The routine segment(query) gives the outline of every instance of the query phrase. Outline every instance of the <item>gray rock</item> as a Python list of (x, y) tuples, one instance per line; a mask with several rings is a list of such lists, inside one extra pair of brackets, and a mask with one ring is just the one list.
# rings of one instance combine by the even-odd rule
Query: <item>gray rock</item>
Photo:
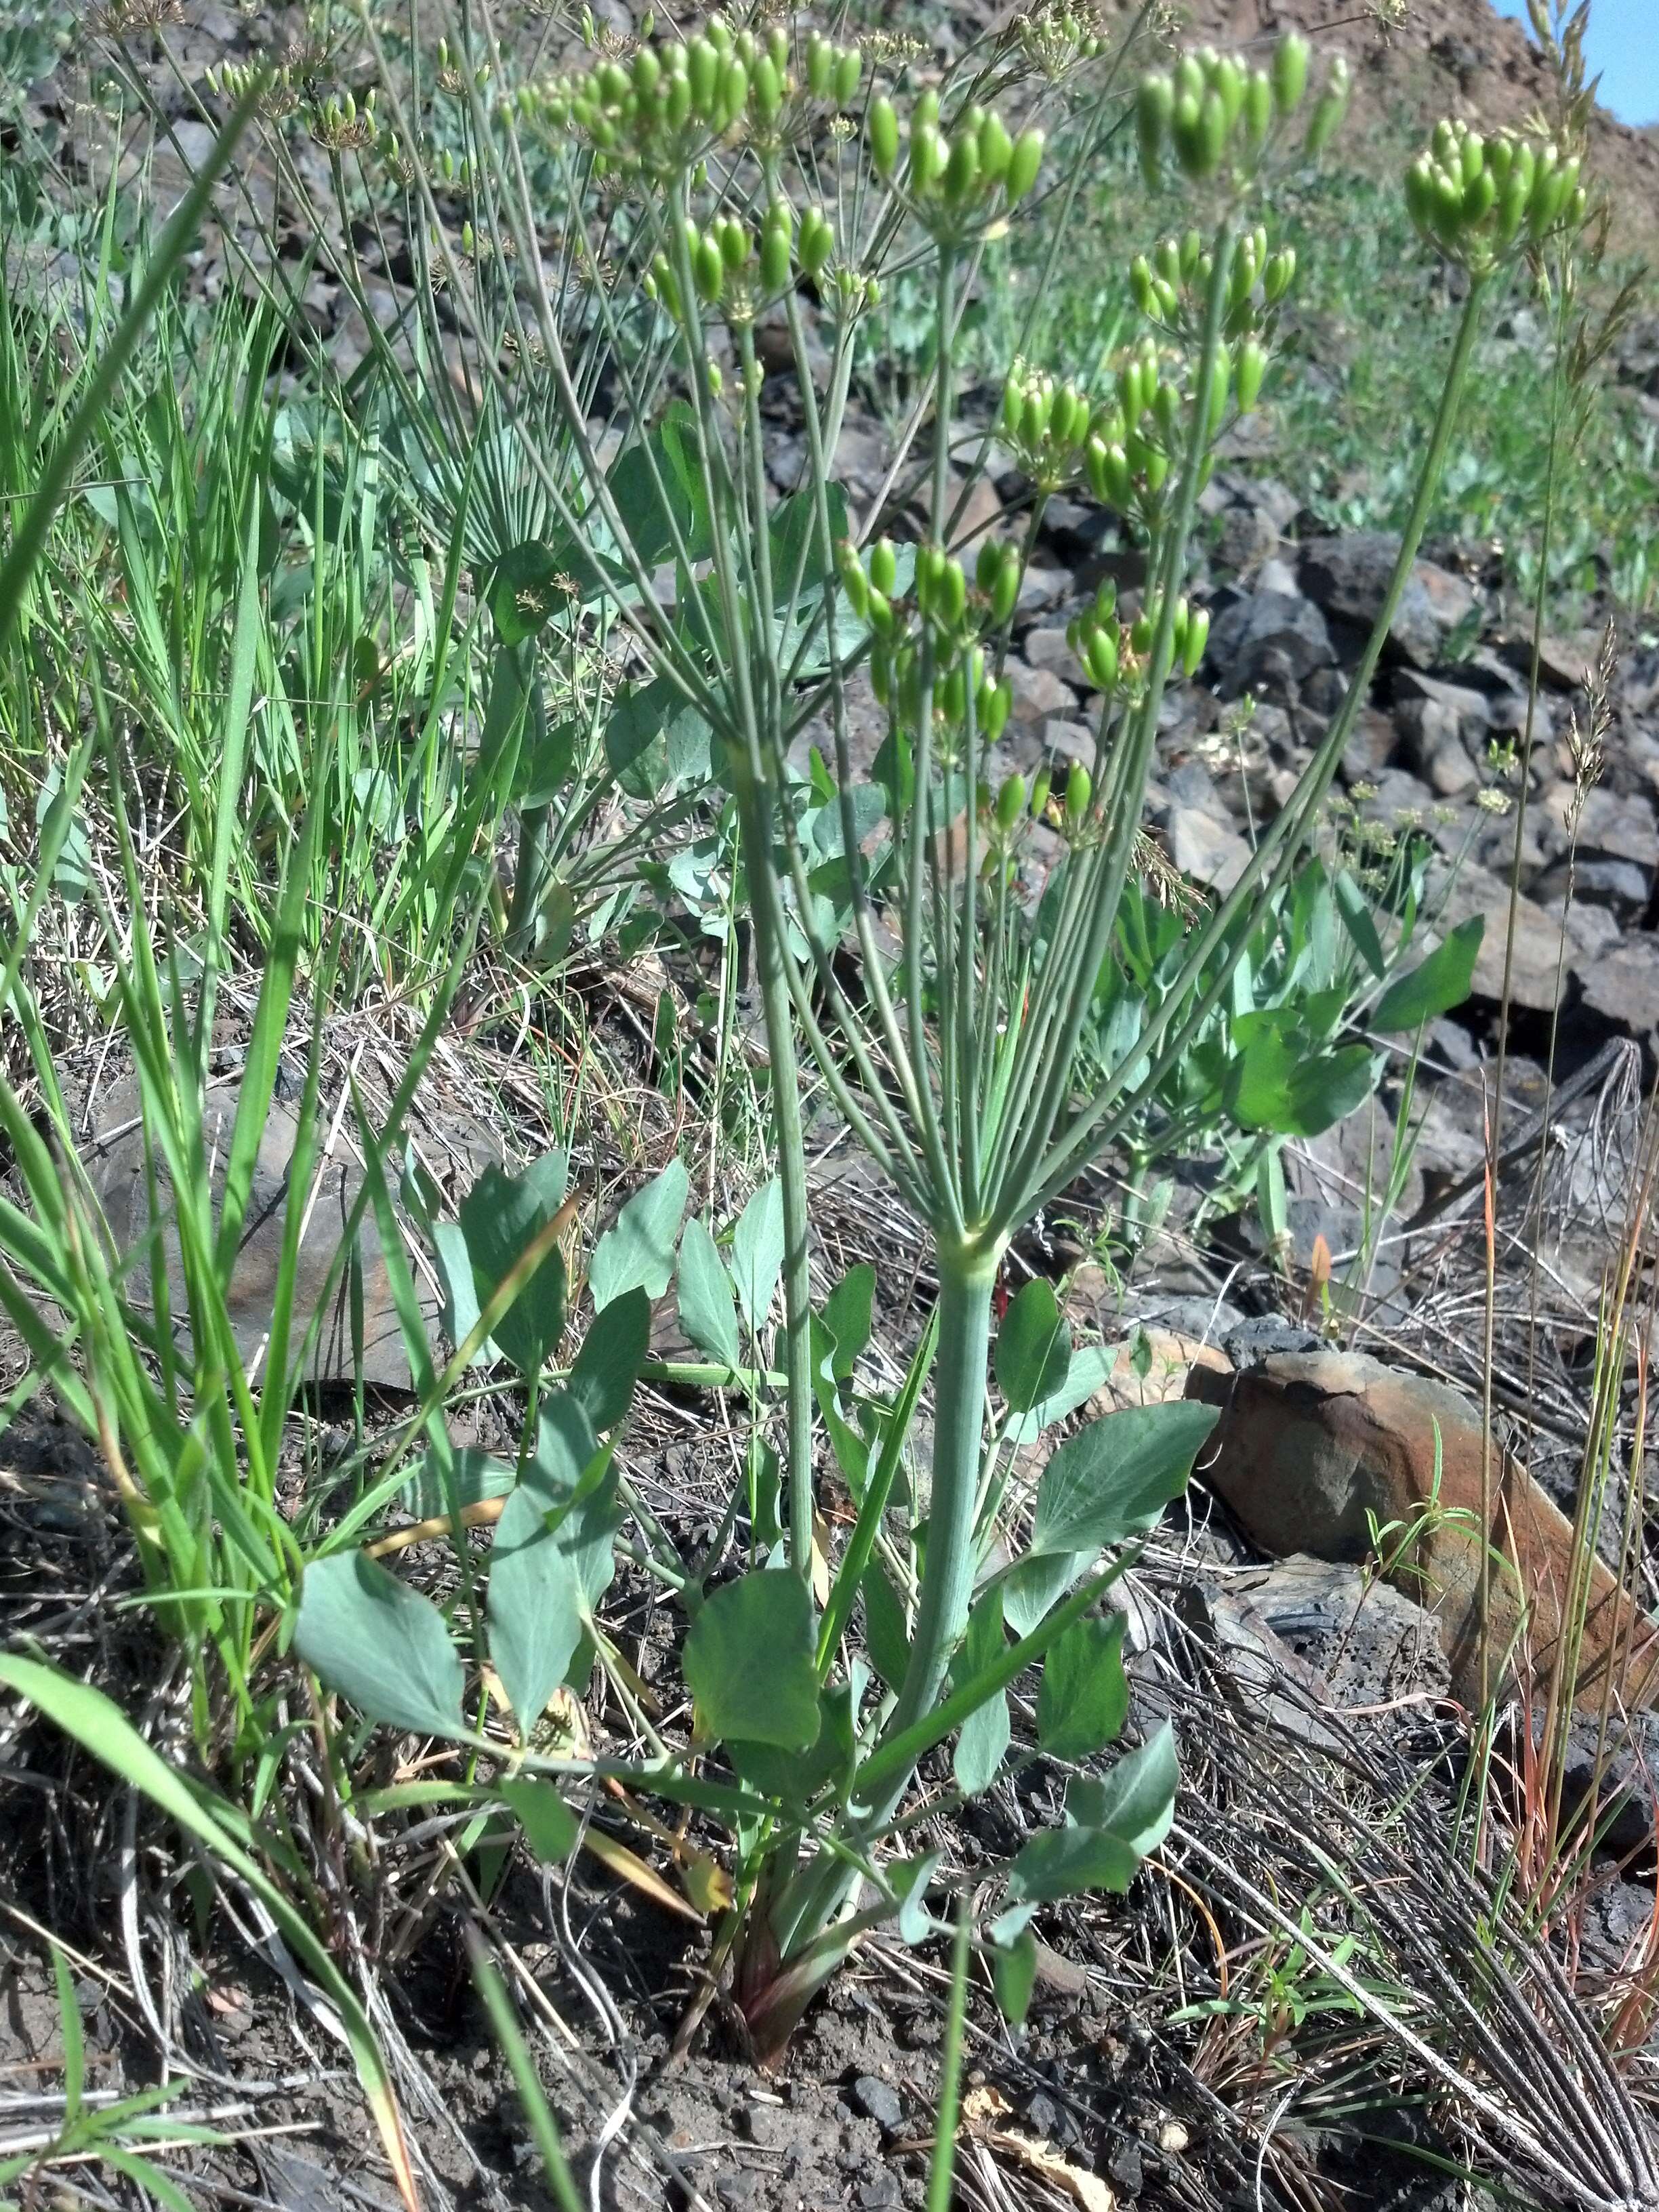
[(1235, 698), (1248, 690), (1283, 690), (1299, 684), (1317, 666), (1334, 665), (1335, 654), (1323, 617), (1307, 598), (1259, 589), (1227, 608), (1212, 625), (1206, 659), (1220, 672), (1222, 696)]
[(1056, 673), (1079, 690), (1087, 690), (1087, 680), (1067, 637), (1064, 625), (1045, 624), (1033, 628), (1026, 634), (1020, 649), (1024, 659), (1032, 669), (1045, 670)]
[(1012, 718), (1018, 722), (1037, 725), (1051, 715), (1069, 716), (1075, 714), (1078, 699), (1073, 689), (1050, 668), (1030, 666), (1022, 661), (1011, 659), (1004, 671), (1012, 692)]
[(1236, 884), (1252, 857), (1250, 846), (1237, 831), (1201, 806), (1177, 805), (1171, 811), (1165, 830), (1171, 860), (1182, 873), (1224, 894)]
[(873, 2075), (860, 2075), (853, 2084), (851, 2096), (854, 2109), (877, 2124), (887, 2136), (897, 2135), (903, 2124), (903, 2105), (893, 2085)]
[[(1508, 884), (1486, 867), (1467, 861), (1458, 872), (1447, 896), (1443, 924), (1449, 928), (1478, 913), (1486, 918), (1486, 929), (1474, 972), (1473, 995), (1495, 1000), (1501, 998), (1511, 899)], [(1561, 990), (1565, 940), (1558, 919), (1523, 893), (1515, 898), (1515, 942), (1511, 982), (1512, 999), (1516, 1005), (1537, 1012), (1551, 1012), (1557, 1005)], [(1438, 895), (1437, 866), (1431, 877), (1431, 898)]]
[(1558, 861), (1531, 884), (1530, 895), (1543, 904), (1557, 908), (1565, 901), (1570, 881), (1574, 904), (1606, 909), (1624, 922), (1633, 921), (1644, 913), (1651, 897), (1652, 880), (1650, 872), (1631, 860), (1589, 857), (1571, 863)]
[(1088, 723), (1062, 716), (1050, 715), (1044, 725), (1042, 735), (1045, 744), (1051, 751), (1066, 762), (1080, 762), (1086, 766), (1092, 764), (1096, 748), (1096, 731)]
[[(228, 1304), (238, 1346), (245, 1361), (252, 1358), (269, 1337), (283, 1250), (290, 1166), (298, 1114), (279, 1091), (266, 1119), (257, 1157), (246, 1224), (232, 1274)], [(137, 1253), (151, 1227), (143, 1130), (137, 1124), (137, 1091), (131, 1081), (117, 1086), (105, 1099), (86, 1158), (118, 1252)], [(336, 1158), (320, 1177), (298, 1249), (292, 1324), (295, 1343), (317, 1309), (363, 1177), (353, 1160)], [(363, 1301), (363, 1380), (379, 1387), (409, 1389), (412, 1376), (371, 1211), (358, 1230)], [(343, 1272), (319, 1332), (308, 1376), (313, 1381), (349, 1381), (354, 1373), (349, 1290)], [(204, 1140), (221, 1169), (212, 1188), (216, 1210), (222, 1193), (222, 1169), (234, 1127), (240, 1085), (232, 1081), (210, 1087), (204, 1110)], [(169, 1303), (176, 1324), (185, 1313), (184, 1277), (176, 1231), (163, 1228)], [(441, 1299), (417, 1276), (417, 1289), (429, 1339), (435, 1341), (441, 1318)], [(148, 1304), (149, 1267), (142, 1259), (129, 1278), (136, 1304)], [(164, 1183), (160, 1196), (165, 1221), (169, 1195)]]
[(1389, 1584), (1370, 1579), (1355, 1566), (1295, 1553), (1258, 1575), (1242, 1578), (1234, 1587), (1246, 1594), (1271, 1631), (1321, 1678), (1334, 1705), (1350, 1708), (1381, 1705), (1415, 1692), (1441, 1697), (1449, 1689), (1449, 1668), (1436, 1621), (1429, 1612)]
[(1649, 931), (1628, 934), (1617, 944), (1578, 963), (1577, 969), (1585, 1004), (1605, 1018), (1639, 1036), (1650, 1036), (1659, 1030), (1659, 936)]
[(1652, 801), (1639, 793), (1622, 794), (1600, 784), (1585, 793), (1579, 816), (1577, 842), (1580, 854), (1595, 854), (1628, 861), (1650, 872), (1659, 866), (1659, 828)]
[(1018, 613), (1028, 617), (1045, 611), (1064, 602), (1073, 589), (1073, 579), (1068, 570), (1041, 567), (1034, 563), (1028, 568), (1022, 580), (1018, 602)]
[[(1303, 590), (1324, 611), (1368, 631), (1380, 615), (1401, 541), (1395, 533), (1358, 531), (1315, 540), (1304, 547), (1297, 575)], [(1391, 625), (1390, 640), (1399, 653), (1424, 668), (1435, 664), (1447, 640), (1474, 613), (1478, 604), (1473, 590), (1462, 580), (1431, 562), (1418, 561)]]

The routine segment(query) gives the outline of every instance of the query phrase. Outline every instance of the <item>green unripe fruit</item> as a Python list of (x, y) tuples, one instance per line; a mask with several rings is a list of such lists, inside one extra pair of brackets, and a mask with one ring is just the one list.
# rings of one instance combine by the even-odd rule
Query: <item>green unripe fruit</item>
[(1133, 503), (1133, 478), (1123, 445), (1107, 446), (1096, 443), (1088, 447), (1085, 459), (1091, 491), (1102, 503), (1120, 513), (1127, 513)]
[(1028, 793), (1024, 776), (1015, 772), (1005, 780), (997, 796), (995, 809), (995, 823), (1000, 832), (1006, 837), (1025, 812)]
[(869, 561), (869, 575), (872, 585), (884, 595), (890, 596), (896, 586), (896, 553), (891, 539), (883, 537), (871, 548)]
[(751, 240), (745, 227), (736, 219), (728, 219), (721, 225), (719, 241), (721, 257), (726, 269), (733, 272), (741, 270), (750, 258), (752, 249)]
[(648, 46), (641, 46), (635, 55), (632, 75), (633, 88), (641, 95), (647, 98), (655, 91), (662, 74), (660, 61), (655, 51)]
[(1020, 428), (1022, 438), (1029, 447), (1035, 448), (1042, 444), (1048, 427), (1050, 404), (1048, 394), (1034, 387), (1026, 394), (1022, 412)]
[(1179, 165), (1189, 178), (1197, 175), (1197, 165), (1201, 158), (1201, 98), (1191, 93), (1182, 93), (1177, 96), (1171, 129), (1172, 140)]
[(917, 96), (912, 109), (913, 125), (918, 122), (932, 125), (937, 125), (939, 113), (939, 98), (936, 89), (928, 87)]
[(719, 363), (710, 357), (704, 363), (708, 388), (712, 395), (718, 398), (723, 390), (723, 373)]
[(687, 50), (686, 72), (695, 108), (704, 120), (711, 120), (714, 104), (717, 96), (720, 64), (720, 54), (707, 37), (698, 37), (690, 41)]
[(1139, 656), (1144, 656), (1150, 648), (1155, 632), (1155, 625), (1152, 612), (1149, 607), (1143, 611), (1130, 627), (1129, 640), (1132, 650)]
[(868, 596), (868, 619), (873, 630), (882, 636), (891, 635), (896, 620), (887, 594), (877, 587), (872, 581)]
[(1275, 305), (1286, 295), (1294, 280), (1297, 264), (1294, 247), (1285, 246), (1272, 256), (1265, 264), (1262, 277), (1264, 296), (1268, 305)]
[(760, 254), (760, 271), (763, 288), (767, 294), (773, 295), (786, 289), (790, 283), (792, 270), (792, 248), (790, 234), (786, 228), (769, 222), (763, 234)]
[(806, 68), (807, 89), (812, 97), (820, 100), (829, 99), (833, 87), (836, 60), (835, 49), (822, 35), (815, 34), (808, 48)]
[(784, 94), (784, 82), (781, 73), (769, 55), (763, 55), (755, 63), (752, 76), (752, 101), (757, 113), (763, 121), (774, 121), (781, 109)]
[(708, 305), (717, 301), (722, 290), (725, 271), (725, 263), (719, 245), (712, 236), (705, 236), (699, 239), (693, 258), (693, 274), (696, 289), (700, 299)]
[(1000, 116), (988, 112), (978, 127), (977, 149), (980, 173), (988, 185), (994, 185), (1005, 179), (1012, 156), (1013, 143)]
[(1012, 144), (1004, 184), (1006, 204), (1012, 208), (1026, 196), (1036, 183), (1040, 168), (1045, 137), (1040, 130), (1030, 129), (1021, 133)]
[(1462, 179), (1466, 186), (1472, 185), (1483, 172), (1486, 165), (1484, 142), (1477, 133), (1470, 132), (1463, 139), (1460, 155)]
[(662, 106), (664, 119), (669, 131), (677, 133), (684, 128), (690, 115), (692, 102), (689, 77), (682, 70), (668, 81)]
[(1150, 317), (1157, 313), (1157, 302), (1151, 265), (1144, 255), (1137, 255), (1130, 265), (1129, 277), (1132, 297), (1140, 312)]
[(980, 711), (980, 726), (986, 741), (994, 744), (999, 740), (1006, 726), (1012, 707), (1012, 686), (1006, 677), (989, 694)]
[(775, 24), (769, 35), (767, 52), (774, 65), (781, 74), (787, 72), (790, 54), (790, 43), (788, 32), (781, 24)]
[(1213, 89), (1206, 92), (1200, 107), (1194, 174), (1200, 179), (1213, 176), (1219, 168), (1224, 154), (1229, 125), (1225, 106), (1220, 94)]
[(925, 193), (943, 171), (948, 160), (948, 155), (938, 129), (931, 122), (913, 123), (910, 137), (909, 160), (909, 180), (912, 189)]
[(834, 97), (839, 106), (847, 107), (855, 100), (861, 76), (862, 55), (857, 48), (849, 48), (842, 52), (836, 65), (833, 84)]
[(960, 562), (944, 556), (936, 586), (936, 605), (939, 619), (946, 627), (953, 627), (961, 622), (965, 612), (967, 595), (966, 578)]
[(999, 629), (1011, 620), (1018, 603), (1021, 580), (1020, 564), (1017, 556), (1010, 550), (1004, 555), (999, 573), (990, 592), (991, 611), (994, 623)]
[(1465, 184), (1462, 198), (1462, 215), (1466, 222), (1474, 225), (1483, 220), (1496, 201), (1498, 188), (1492, 174), (1483, 168), (1474, 179)]
[(1165, 440), (1174, 440), (1178, 433), (1181, 422), (1181, 404), (1179, 393), (1173, 384), (1160, 383), (1155, 391), (1152, 411)]
[(1050, 408), (1048, 430), (1051, 440), (1062, 449), (1072, 442), (1072, 433), (1076, 414), (1077, 396), (1071, 387), (1063, 385), (1054, 392)]
[(1243, 104), (1245, 143), (1252, 155), (1259, 154), (1265, 145), (1271, 130), (1273, 115), (1273, 97), (1271, 80), (1265, 71), (1259, 70), (1252, 72), (1246, 83)]
[(1310, 116), (1305, 142), (1305, 150), (1310, 157), (1316, 157), (1328, 147), (1340, 128), (1347, 109), (1352, 88), (1351, 73), (1345, 59), (1339, 56), (1334, 62), (1326, 85)]
[(1164, 240), (1155, 248), (1152, 258), (1153, 268), (1158, 278), (1164, 283), (1173, 283), (1180, 277), (1182, 271), (1179, 249), (1172, 240)]
[(1223, 57), (1218, 60), (1212, 75), (1211, 83), (1221, 103), (1229, 132), (1236, 124), (1244, 106), (1246, 82), (1244, 72), (1232, 57)]
[(1093, 605), (1093, 613), (1096, 623), (1103, 625), (1111, 621), (1115, 616), (1117, 604), (1117, 586), (1115, 579), (1108, 577), (1098, 586)]
[(1171, 464), (1168, 454), (1160, 448), (1152, 448), (1147, 453), (1141, 470), (1150, 491), (1155, 494), (1161, 490), (1168, 477)]
[(1188, 99), (1195, 104), (1200, 102), (1208, 87), (1207, 75), (1200, 55), (1188, 52), (1182, 54), (1177, 61), (1175, 75), (1175, 90), (1177, 104)]
[(965, 718), (967, 701), (967, 682), (965, 671), (959, 664), (936, 683), (935, 702), (948, 722), (959, 725)]
[(618, 106), (625, 100), (631, 88), (630, 79), (619, 63), (606, 62), (595, 72), (595, 82), (602, 100), (609, 106)]
[(743, 113), (747, 102), (749, 82), (747, 68), (741, 60), (734, 57), (725, 64), (721, 75), (718, 108), (720, 125), (723, 129), (730, 129)]
[(1218, 358), (1212, 382), (1206, 422), (1206, 434), (1212, 439), (1217, 434), (1226, 411), (1230, 388), (1230, 363), (1224, 353)]
[(1172, 83), (1168, 76), (1156, 72), (1142, 79), (1136, 98), (1136, 132), (1142, 168), (1150, 184), (1157, 181), (1159, 160), (1172, 124), (1176, 97)]
[(1311, 52), (1307, 40), (1297, 32), (1291, 32), (1280, 39), (1273, 58), (1271, 76), (1273, 103), (1280, 118), (1288, 117), (1300, 104), (1305, 92)]
[(1500, 196), (1497, 226), (1500, 242), (1506, 246), (1514, 241), (1525, 221), (1529, 189), (1529, 180), (1516, 169), (1511, 172)]
[(1182, 663), (1185, 674), (1189, 678), (1194, 676), (1203, 659), (1210, 628), (1210, 617), (1207, 610), (1197, 609), (1190, 611), (1184, 628), (1182, 647)]
[(1234, 378), (1237, 401), (1241, 414), (1252, 412), (1259, 397), (1269, 358), (1265, 348), (1259, 341), (1250, 339), (1239, 348)]
[(849, 545), (844, 549), (840, 564), (840, 573), (843, 591), (854, 614), (861, 620), (866, 617), (870, 602), (870, 588), (868, 580), (854, 551)]
[(994, 539), (987, 538), (981, 541), (975, 562), (975, 584), (981, 592), (988, 594), (994, 590), (1001, 571), (1004, 549)]
[(961, 131), (951, 144), (945, 172), (943, 187), (945, 198), (952, 208), (959, 210), (965, 206), (978, 181), (978, 157), (976, 137)]
[(1088, 638), (1084, 657), (1086, 672), (1097, 690), (1109, 694), (1115, 690), (1119, 674), (1119, 655), (1116, 640), (1108, 629), (1101, 629), (1093, 631)]
[(1050, 769), (1045, 766), (1038, 770), (1034, 778), (1030, 799), (1030, 812), (1033, 819), (1041, 819), (1046, 811), (1052, 787), (1052, 776)]
[(800, 265), (810, 278), (817, 279), (830, 258), (836, 242), (833, 228), (822, 209), (808, 209), (802, 216), (799, 251)]
[(872, 165), (882, 178), (890, 180), (896, 168), (899, 148), (899, 132), (896, 115), (890, 100), (883, 96), (872, 102), (867, 118), (866, 132)]
[(1065, 807), (1067, 826), (1073, 829), (1079, 827), (1087, 814), (1092, 793), (1092, 781), (1089, 771), (1079, 762), (1073, 765), (1067, 779)]

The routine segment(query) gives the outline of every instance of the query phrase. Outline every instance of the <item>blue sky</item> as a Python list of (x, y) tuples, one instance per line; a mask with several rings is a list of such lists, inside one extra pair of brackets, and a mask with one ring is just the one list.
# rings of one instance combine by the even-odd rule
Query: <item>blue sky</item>
[[(1659, 121), (1659, 0), (1592, 0), (1590, 25), (1585, 49), (1589, 74), (1601, 73), (1601, 99), (1603, 104), (1625, 121), (1637, 125)], [(1498, 14), (1526, 20), (1525, 0), (1493, 0)]]

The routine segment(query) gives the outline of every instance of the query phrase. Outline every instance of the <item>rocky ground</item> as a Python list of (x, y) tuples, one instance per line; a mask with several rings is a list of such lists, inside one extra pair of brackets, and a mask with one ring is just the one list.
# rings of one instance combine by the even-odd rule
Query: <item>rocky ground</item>
[[(1289, 1253), (1269, 1256), (1248, 1218), (1199, 1226), (1203, 1164), (1184, 1166), (1164, 1224), (1121, 1287), (1058, 1224), (1018, 1256), (1066, 1277), (1074, 1322), (1122, 1345), (1111, 1402), (1191, 1391), (1227, 1408), (1216, 1455), (1128, 1592), (1139, 1715), (1176, 1714), (1188, 1782), (1164, 1882), (1045, 1923), (1042, 1984), (1030, 2033), (1010, 2040), (976, 2013), (963, 2186), (982, 2204), (1363, 2207), (1441, 2212), (1471, 2200), (1396, 2155), (1424, 2133), (1552, 2203), (1592, 2203), (1595, 2130), (1649, 2086), (1639, 2002), (1622, 2074), (1579, 2048), (1569, 2117), (1499, 2082), (1495, 2113), (1464, 2112), (1419, 2051), (1344, 2002), (1341, 1981), (1306, 1968), (1281, 1999), (1259, 1971), (1304, 1907), (1322, 1960), (1363, 1936), (1369, 1970), (1407, 2024), (1478, 1983), (1540, 2082), (1554, 2084), (1532, 2042), (1569, 1987), (1603, 2020), (1643, 1999), (1655, 1956), (1652, 1736), (1640, 1711), (1605, 1750), (1591, 1720), (1577, 1724), (1566, 1796), (1614, 1783), (1617, 1816), (1567, 1917), (1534, 1948), (1456, 1874), (1449, 1843), (1480, 1684), (1468, 1634), (1481, 1496), (1484, 1152), (1507, 957), (1511, 1002), (1497, 1272), (1498, 1502), (1545, 1591), (1563, 1586), (1603, 1279), (1642, 1170), (1641, 1103), (1659, 1069), (1659, 643), (1610, 604), (1544, 643), (1529, 708), (1530, 637), (1510, 579), (1490, 546), (1430, 545), (1340, 773), (1349, 820), (1432, 842), (1431, 902), (1444, 925), (1478, 912), (1488, 923), (1470, 1004), (1432, 1029), (1413, 1101), (1423, 1122), (1407, 1188), (1356, 1296), (1326, 1328), (1311, 1268), (1320, 1243), (1341, 1269), (1366, 1241), (1368, 1194), (1401, 1109), (1403, 1067), (1385, 1084), (1376, 1117), (1291, 1150)], [(762, 2083), (720, 2038), (687, 2069), (663, 2063), (707, 1942), (585, 1861), (562, 1894), (515, 1875), (500, 1910), (572, 2052), (557, 2099), (580, 2156), (617, 2115), (605, 2201), (727, 2206), (920, 2206), (938, 2066), (939, 1962), (876, 1948), (814, 2019), (784, 2080)], [(1205, 495), (1204, 564), (1193, 589), (1212, 614), (1207, 659), (1163, 730), (1149, 823), (1198, 892), (1224, 892), (1329, 723), (1393, 557), (1385, 535), (1329, 532), (1279, 479), (1249, 422)], [(303, 2148), (262, 2144), (210, 2171), (220, 2201), (290, 2208), (388, 2199), (352, 2144), (356, 2111), (342, 2084), (298, 2079), (302, 2026), (260, 1945), (216, 1925), (189, 2027), (263, 2113), (313, 2131)], [(134, 1888), (107, 1854), (115, 1812), (37, 1738), (10, 1742), (0, 1810), (9, 1901), (87, 1942), (82, 2003), (100, 2062), (144, 2076), (138, 1928), (98, 1948)], [(528, 2151), (441, 1914), (428, 1914), (388, 1978), (388, 2020), (437, 2203), (538, 2205)], [(99, 1469), (52, 1425), (7, 1430), (4, 1582), (16, 1629), (76, 1638), (111, 1676), (155, 1661), (96, 1624), (134, 1571), (100, 1505)], [(1381, 47), (1341, 0), (1200, 0), (1198, 27), (1240, 40), (1297, 21), (1352, 44), (1376, 106), (1452, 93), (1486, 113), (1524, 114), (1542, 89), (1521, 33), (1474, 0), (1453, 0)], [(1065, 625), (1108, 574), (1133, 592), (1134, 557), (1097, 510), (1052, 502), (1017, 624), (1006, 766), (1026, 770), (1091, 750), (1089, 693)], [(842, 1259), (874, 1259), (894, 1342), (914, 1317), (918, 1241), (827, 1160), (815, 1219)], [(969, 1862), (998, 1854), (1053, 1807), (1055, 1778), (1039, 1762), (948, 1839)], [(1659, 149), (1602, 118), (1597, 141), (1632, 225), (1659, 218)], [(1591, 1648), (1645, 1704), (1647, 1632), (1601, 1573)], [(8, 1983), (9, 2060), (33, 2067), (53, 2048), (49, 1984), (18, 1954)], [(887, 425), (870, 409), (850, 420), (837, 465), (855, 508), (875, 500), (890, 460)], [(684, 1423), (641, 1442), (641, 1478), (683, 1505), (697, 1469)], [(1627, 331), (1613, 369), (1659, 422), (1659, 318)], [(1413, 1915), (1364, 1920), (1324, 1880), (1333, 1860), (1413, 1900)], [(1386, 2148), (1342, 2106), (1347, 2073), (1401, 2089)], [(74, 100), (64, 78), (34, 94), (35, 122), (73, 155)], [(1408, 1525), (1432, 1498), (1436, 1528), (1376, 1571), (1375, 1525)], [(193, 9), (185, 40), (246, 43), (244, 17)], [(778, 489), (798, 469), (787, 379), (776, 380)], [(149, 1955), (183, 1958), (161, 1911), (173, 1875), (144, 1907)], [(969, 521), (989, 528), (1020, 488), (995, 473)], [(341, 301), (319, 280), (314, 312), (350, 345)], [(1553, 1634), (1545, 1611), (1526, 1661), (1541, 1682)], [(642, 1674), (666, 1631), (639, 1606)], [(1494, 765), (1532, 732), (1528, 781)], [(1111, 1201), (1110, 1179), (1078, 1197), (1085, 1217)], [(1517, 313), (1505, 342), (1536, 347), (1540, 333)]]

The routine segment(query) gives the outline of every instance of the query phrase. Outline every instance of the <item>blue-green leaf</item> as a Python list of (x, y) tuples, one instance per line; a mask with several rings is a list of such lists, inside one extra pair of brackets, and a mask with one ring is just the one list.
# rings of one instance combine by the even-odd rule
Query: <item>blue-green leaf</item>
[(776, 1745), (788, 1751), (807, 1751), (816, 1741), (821, 1723), (811, 1597), (801, 1578), (793, 1571), (758, 1570), (715, 1590), (698, 1611), (686, 1638), (684, 1654), (684, 1675), (695, 1701), (699, 1733), (707, 1740)]
[(1154, 1526), (1165, 1507), (1184, 1488), (1194, 1459), (1218, 1419), (1217, 1409), (1184, 1401), (1124, 1409), (1106, 1416), (1061, 1443), (1049, 1461), (1039, 1482), (1030, 1554), (1093, 1553)]
[(454, 1736), (467, 1733), (462, 1712), (464, 1668), (444, 1617), (436, 1606), (362, 1552), (350, 1549), (312, 1561), (303, 1572), (293, 1648), (328, 1687), (343, 1694), (368, 1718), (416, 1733)]
[(684, 1164), (677, 1158), (623, 1206), (614, 1225), (598, 1241), (590, 1267), (589, 1285), (596, 1310), (601, 1310), (631, 1290), (641, 1287), (653, 1300), (664, 1294), (672, 1273), (676, 1242), (689, 1191), (689, 1179)]
[(705, 1224), (695, 1216), (687, 1221), (681, 1238), (678, 1272), (678, 1304), (680, 1325), (690, 1341), (714, 1360), (735, 1369), (742, 1363), (732, 1285), (714, 1238)]

